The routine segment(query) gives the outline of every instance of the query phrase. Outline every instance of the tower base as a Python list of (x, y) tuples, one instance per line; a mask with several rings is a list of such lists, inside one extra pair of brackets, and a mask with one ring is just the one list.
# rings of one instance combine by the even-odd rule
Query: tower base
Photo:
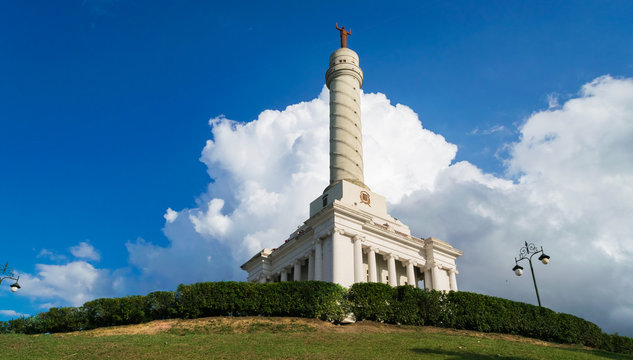
[(456, 277), (457, 271), (455, 259), (463, 254), (444, 241), (433, 238), (419, 238), (411, 235), (410, 228), (388, 214), (384, 197), (350, 182), (344, 180), (335, 184), (310, 204), (310, 218), (278, 248), (263, 250), (241, 266), (248, 274), (248, 281), (267, 282), (313, 280), (329, 281), (348, 287), (357, 282), (383, 282), (393, 286), (402, 285), (422, 286), (428, 289), (449, 291), (457, 289)]

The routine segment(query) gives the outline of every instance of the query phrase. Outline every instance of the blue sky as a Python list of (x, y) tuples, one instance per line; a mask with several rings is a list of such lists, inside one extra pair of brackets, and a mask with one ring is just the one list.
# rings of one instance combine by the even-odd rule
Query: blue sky
[[(604, 86), (633, 77), (633, 4), (624, 1), (456, 2), (269, 2), (65, 1), (0, 1), (0, 236), (4, 260), (42, 289), (47, 281), (74, 281), (57, 271), (70, 264), (94, 272), (86, 281), (81, 297), (73, 297), (54, 287), (13, 296), (3, 283), (0, 295), (0, 319), (10, 318), (10, 312), (29, 314), (96, 296), (116, 296), (172, 288), (180, 282), (245, 278), (238, 267), (244, 256), (231, 250), (232, 243), (265, 230), (252, 228), (250, 233), (221, 232), (216, 228), (166, 221), (166, 209), (211, 221), (234, 221), (242, 200), (233, 189), (244, 186), (238, 171), (227, 168), (226, 161), (244, 148), (210, 148), (206, 140), (221, 142), (208, 121), (222, 116), (240, 122), (254, 121), (268, 108), (290, 114), (287, 106), (312, 101), (321, 94), (329, 54), (339, 46), (335, 21), (353, 30), (348, 45), (359, 54), (365, 76), (364, 93), (384, 93), (392, 105), (402, 104), (413, 110), (425, 129), (458, 147), (455, 154), (446, 144), (447, 164), (467, 162), (489, 177), (518, 184), (531, 167), (518, 161), (523, 127), (537, 112), (560, 108), (570, 99), (585, 98), (580, 88), (605, 74), (613, 77)], [(527, 278), (501, 285), (528, 290), (497, 290), (494, 285), (485, 285), (464, 274), (489, 265), (466, 252), (468, 241), (442, 228), (424, 224), (424, 219), (442, 222), (442, 218), (415, 211), (408, 224), (444, 235), (444, 240), (466, 247), (459, 281), (466, 289), (533, 303)], [(573, 302), (566, 298), (555, 303), (554, 309), (590, 318), (608, 330), (633, 335), (633, 327), (623, 325), (614, 318), (633, 315), (633, 302), (619, 303), (623, 315), (594, 312), (594, 303)], [(214, 251), (232, 253), (221, 264), (235, 269), (221, 272), (211, 259), (208, 270), (186, 267), (192, 253), (167, 253), (189, 234), (193, 234)], [(425, 185), (417, 190), (392, 194), (394, 214), (416, 206), (415, 196)], [(563, 273), (569, 270), (554, 267), (555, 258), (566, 256), (567, 244), (539, 237), (535, 239), (563, 252), (552, 256), (552, 267), (537, 270)], [(523, 240), (508, 240), (509, 253), (496, 253), (508, 269)], [(139, 254), (162, 253), (172, 261), (144, 267)], [(609, 249), (602, 265), (627, 267)], [(614, 174), (628, 176), (631, 163), (616, 163)], [(283, 196), (281, 179), (262, 187)], [(211, 198), (224, 201), (219, 213), (209, 211)], [(295, 223), (278, 223), (280, 235), (290, 233)], [(633, 289), (614, 280), (608, 284), (622, 293)], [(255, 244), (268, 246), (277, 231)], [(579, 248), (602, 248), (596, 243), (578, 244)], [(631, 249), (618, 244), (625, 261)], [(631, 225), (618, 229), (630, 239)], [(118, 287), (102, 285), (117, 278)], [(307, 213), (308, 201), (296, 205)], [(257, 141), (246, 137), (245, 148)], [(578, 294), (588, 289), (579, 281)], [(601, 226), (584, 231), (602, 233)], [(565, 234), (577, 231), (572, 222)], [(305, 195), (307, 200), (317, 196), (317, 192)], [(441, 192), (433, 199), (442, 203)], [(553, 279), (549, 292), (557, 289)], [(632, 210), (624, 203), (624, 214)], [(256, 153), (268, 151), (264, 145)]]

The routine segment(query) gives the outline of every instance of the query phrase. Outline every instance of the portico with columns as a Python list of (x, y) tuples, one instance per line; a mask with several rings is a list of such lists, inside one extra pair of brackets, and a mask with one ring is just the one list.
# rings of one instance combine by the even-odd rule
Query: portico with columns
[[(312, 203), (310, 218), (286, 239), (280, 247), (271, 250), (265, 249), (254, 256), (241, 267), (248, 272), (248, 281), (265, 282), (319, 280), (333, 282), (348, 287), (357, 282), (381, 282), (395, 286), (402, 285), (423, 286), (428, 289), (445, 290), (457, 290), (455, 259), (462, 253), (446, 242), (433, 238), (419, 238), (411, 235), (409, 228), (398, 220), (387, 215), (386, 207), (381, 209), (381, 202), (365, 204), (355, 200), (360, 198), (360, 192), (369, 193), (369, 199), (381, 197), (351, 183), (342, 182)], [(331, 194), (338, 191), (345, 186), (344, 196), (335, 199)], [(324, 198), (334, 200), (324, 205)]]
[(360, 89), (363, 83), (363, 74), (360, 68), (358, 55), (350, 49), (342, 46), (330, 56), (328, 69), (326, 73), (326, 84), (330, 90), (330, 183), (321, 195), (310, 203), (310, 217), (276, 249), (263, 249), (240, 267), (248, 273), (248, 282), (266, 282), (320, 280), (337, 283), (345, 287), (361, 282), (380, 282), (395, 286), (402, 285), (423, 286), (427, 289), (450, 291), (458, 289), (456, 279), (457, 269), (455, 259), (463, 254), (446, 242), (431, 237), (423, 238), (413, 236), (408, 226), (388, 214), (385, 197), (373, 192), (364, 184), (360, 103)]

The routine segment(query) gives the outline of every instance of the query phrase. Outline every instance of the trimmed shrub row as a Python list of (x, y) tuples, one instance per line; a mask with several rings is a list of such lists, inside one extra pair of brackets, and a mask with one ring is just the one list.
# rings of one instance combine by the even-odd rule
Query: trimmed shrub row
[(342, 320), (345, 315), (344, 306), (347, 291), (339, 285), (325, 282), (291, 282), (264, 284), (240, 282), (205, 282), (188, 285), (179, 285), (177, 292), (165, 291), (157, 291), (144, 296), (132, 296), (116, 298), (102, 298), (87, 302), (82, 307), (70, 307), (52, 308), (47, 311), (28, 318), (21, 318), (0, 322), (0, 333), (21, 333), (30, 334), (64, 332), (92, 329), (102, 327), (135, 324), (156, 320), (171, 318), (193, 318), (213, 316), (289, 316), (321, 319), (336, 322)]
[(184, 318), (192, 318), (212, 316), (258, 316), (288, 316), (314, 318), (331, 321), (341, 321), (345, 314), (344, 307), (346, 290), (339, 285), (327, 282), (313, 281), (305, 282), (285, 282), (264, 284), (239, 282), (207, 282), (179, 286), (177, 300), (179, 313)]
[(442, 292), (421, 290), (408, 286), (393, 287), (379, 283), (358, 283), (351, 287), (348, 295), (349, 305), (358, 320), (364, 319), (397, 324), (422, 325), (459, 329), (520, 335), (559, 343), (580, 344), (613, 352), (633, 354), (633, 338), (605, 334), (596, 324), (569, 314), (557, 313), (549, 309), (505, 299), (468, 292)]
[(423, 325), (521, 335), (553, 342), (581, 344), (613, 352), (633, 354), (633, 338), (616, 335), (607, 335), (595, 324), (572, 315), (559, 313), (532, 305), (469, 292), (442, 292), (421, 290), (408, 286), (393, 287), (378, 283), (357, 283), (347, 290), (336, 284), (324, 282), (310, 281), (306, 282), (288, 282), (264, 284), (240, 282), (206, 282), (179, 286), (176, 292), (159, 291), (143, 296), (131, 296), (119, 298), (104, 298), (91, 301), (80, 307), (52, 308), (48, 311), (32, 317), (0, 322), (0, 333), (24, 333), (29, 334), (83, 330), (99, 327), (141, 323), (153, 320), (172, 318), (194, 318), (212, 316), (289, 316), (311, 318), (339, 322), (350, 313), (354, 314), (357, 320), (371, 320), (396, 324)]
[(386, 284), (378, 283), (357, 283), (350, 288), (348, 297), (351, 310), (355, 315), (357, 320), (370, 320), (396, 324), (412, 325), (447, 326), (447, 311), (446, 292), (428, 291), (406, 286), (392, 287)]
[(349, 292), (350, 303), (357, 318), (403, 324), (423, 325), (520, 335), (555, 342), (581, 344), (599, 348), (604, 341), (604, 335), (598, 326), (590, 322), (572, 315), (559, 313), (532, 305), (469, 292), (446, 292), (426, 291), (407, 286), (393, 288), (386, 284), (372, 283), (360, 283), (352, 286)]
[(21, 333), (30, 334), (64, 332), (92, 329), (100, 327), (143, 323), (148, 321), (178, 317), (176, 302), (176, 293), (171, 291), (156, 291), (144, 296), (132, 296), (117, 298), (102, 298), (87, 302), (82, 307), (71, 307), (51, 308), (47, 311), (27, 318), (19, 318), (0, 323), (0, 333)]

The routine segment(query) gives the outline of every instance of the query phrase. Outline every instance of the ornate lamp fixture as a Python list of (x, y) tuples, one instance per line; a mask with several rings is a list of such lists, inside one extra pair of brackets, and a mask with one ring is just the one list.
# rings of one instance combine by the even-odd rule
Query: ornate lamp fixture
[(523, 267), (518, 264), (519, 261), (527, 259), (529, 263), (534, 285), (538, 301), (539, 307), (541, 307), (541, 303), (532, 263), (531, 258), (535, 255), (540, 253), (541, 254), (538, 259), (545, 265), (549, 263), (550, 256), (545, 254), (542, 247), (539, 249), (532, 243), (528, 244), (529, 243), (525, 242), (525, 246), (520, 249), (519, 258), (515, 258), (515, 265), (512, 269), (517, 277), (523, 275)]
[(10, 286), (12, 292), (17, 292), (21, 287), (18, 282), (19, 278), (19, 276), (17, 277), (16, 278), (12, 269), (8, 267), (8, 262), (2, 267), (0, 267), (0, 285), (4, 279), (10, 279), (15, 281), (15, 283), (11, 285)]

